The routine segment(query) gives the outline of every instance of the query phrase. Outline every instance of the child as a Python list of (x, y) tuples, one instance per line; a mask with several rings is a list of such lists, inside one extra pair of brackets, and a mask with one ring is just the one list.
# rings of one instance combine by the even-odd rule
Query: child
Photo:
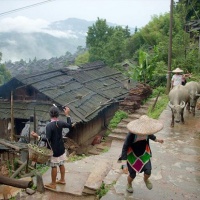
[(157, 120), (149, 118), (148, 116), (144, 115), (139, 118), (139, 119), (132, 121), (128, 123), (127, 128), (129, 132), (126, 138), (123, 146), (121, 155), (118, 161), (119, 162), (121, 162), (121, 160), (127, 160), (127, 163), (129, 174), (127, 178), (127, 182), (128, 182), (126, 190), (131, 193), (133, 192), (132, 183), (135, 177), (137, 172), (140, 173), (144, 172), (144, 181), (146, 185), (146, 186), (150, 191), (153, 187), (153, 186), (149, 179), (151, 175), (151, 168), (152, 170), (150, 157), (152, 156), (150, 147), (149, 140), (150, 139), (156, 142), (162, 143), (165, 142), (161, 139), (157, 139), (155, 135), (152, 134), (155, 133), (159, 131), (163, 128), (163, 124)]

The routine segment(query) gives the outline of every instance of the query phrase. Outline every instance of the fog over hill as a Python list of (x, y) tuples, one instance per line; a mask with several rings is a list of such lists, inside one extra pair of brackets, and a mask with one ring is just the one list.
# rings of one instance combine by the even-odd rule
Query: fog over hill
[(15, 30), (16, 29), (7, 30), (3, 32), (0, 32), (0, 51), (3, 55), (2, 57), (2, 61), (18, 61), (22, 59), (26, 61), (31, 60), (35, 58), (40, 59), (51, 59), (49, 58), (65, 55), (66, 52), (75, 53), (78, 46), (85, 47), (86, 35), (89, 26), (90, 26), (95, 22), (78, 19), (71, 18), (66, 20), (54, 22), (50, 24), (46, 27), (38, 30), (32, 30), (20, 31), (19, 28)]
[[(88, 27), (93, 25), (96, 22), (92, 21), (88, 21), (80, 19), (72, 18), (60, 21), (57, 21), (49, 24), (45, 24), (46, 22), (41, 20), (35, 21), (31, 21), (30, 19), (22, 17), (17, 17), (16, 19), (8, 21), (4, 21), (0, 23), (1, 28), (0, 33), (0, 52), (2, 52), (2, 62), (9, 61), (13, 62), (22, 60), (27, 61), (32, 60), (36, 58), (37, 60), (42, 59), (49, 59), (53, 57), (58, 57), (66, 54), (66, 52), (70, 52), (73, 55), (76, 51), (78, 46), (85, 48), (86, 44), (86, 38)], [(116, 26), (116, 24), (106, 23), (110, 26)], [(18, 23), (22, 21), (24, 23)]]

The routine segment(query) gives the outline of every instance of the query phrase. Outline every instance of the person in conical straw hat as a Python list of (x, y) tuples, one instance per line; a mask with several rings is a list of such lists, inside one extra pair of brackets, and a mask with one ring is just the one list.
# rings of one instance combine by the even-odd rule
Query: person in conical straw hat
[(150, 147), (149, 139), (154, 140), (152, 141), (161, 143), (165, 142), (161, 139), (157, 139), (155, 135), (154, 134), (158, 132), (163, 128), (163, 124), (158, 120), (150, 118), (146, 115), (142, 115), (140, 118), (132, 121), (127, 124), (128, 133), (123, 145), (121, 156), (119, 157), (118, 162), (121, 162), (122, 160), (126, 160), (129, 174), (127, 178), (128, 183), (127, 186), (126, 190), (131, 193), (133, 192), (132, 183), (136, 176), (136, 172), (140, 173), (144, 172), (144, 181), (146, 185), (146, 186), (150, 191), (153, 187), (153, 186), (149, 179), (151, 175), (151, 170), (152, 168), (150, 159), (152, 155)]
[(175, 73), (174, 74), (172, 77), (171, 82), (171, 88), (172, 88), (178, 85), (181, 85), (183, 80), (183, 73), (182, 75), (183, 71), (183, 70), (179, 68), (177, 68), (171, 72)]
[(177, 68), (171, 72), (175, 73), (174, 74), (172, 77), (171, 82), (171, 89), (176, 86), (179, 85), (185, 85), (187, 81), (186, 78), (190, 78), (192, 74), (190, 73), (183, 74), (183, 70), (179, 68)]

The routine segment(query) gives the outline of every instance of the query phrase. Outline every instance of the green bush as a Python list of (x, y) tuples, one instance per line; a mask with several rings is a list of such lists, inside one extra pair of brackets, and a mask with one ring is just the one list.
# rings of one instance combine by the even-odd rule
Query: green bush
[(125, 118), (128, 118), (128, 114), (124, 111), (121, 110), (117, 111), (112, 119), (109, 124), (108, 128), (112, 129), (116, 128), (120, 121)]
[(160, 87), (158, 87), (154, 89), (153, 88), (152, 96), (151, 94), (150, 98), (154, 98), (158, 96), (158, 95), (160, 91), (160, 95), (161, 95), (165, 94), (166, 88), (167, 87), (158, 86)]

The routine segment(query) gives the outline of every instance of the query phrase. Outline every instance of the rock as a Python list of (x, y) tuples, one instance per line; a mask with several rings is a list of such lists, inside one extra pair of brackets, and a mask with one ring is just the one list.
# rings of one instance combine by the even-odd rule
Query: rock
[(42, 177), (42, 175), (38, 173), (37, 174), (36, 178), (37, 182), (37, 191), (41, 193), (44, 193), (45, 191), (44, 185)]
[(26, 193), (30, 195), (34, 194), (35, 192), (36, 191), (29, 188), (26, 188)]

